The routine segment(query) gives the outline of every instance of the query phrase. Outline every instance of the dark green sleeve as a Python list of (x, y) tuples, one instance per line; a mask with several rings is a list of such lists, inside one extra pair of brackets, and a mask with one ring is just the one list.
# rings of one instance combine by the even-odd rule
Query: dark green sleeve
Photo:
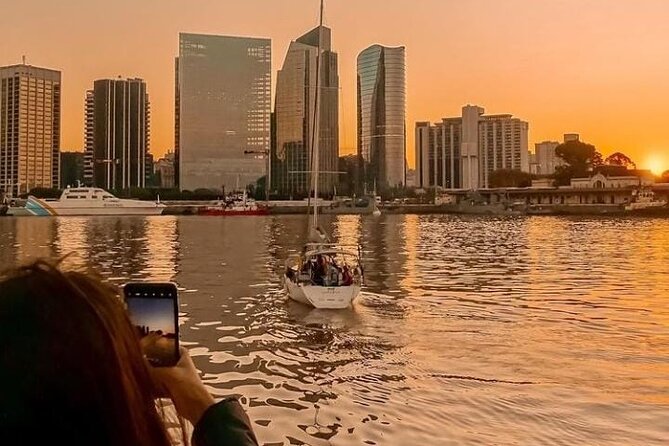
[(259, 446), (252, 428), (251, 423), (246, 413), (236, 398), (227, 398), (208, 408), (195, 427), (193, 434), (193, 442), (195, 446)]

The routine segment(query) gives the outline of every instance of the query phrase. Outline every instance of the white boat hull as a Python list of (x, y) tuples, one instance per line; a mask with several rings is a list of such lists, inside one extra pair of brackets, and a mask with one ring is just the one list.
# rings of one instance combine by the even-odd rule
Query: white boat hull
[(658, 209), (663, 208), (667, 206), (667, 202), (661, 201), (655, 201), (651, 202), (632, 203), (624, 207), (626, 211), (637, 211), (649, 209)]
[(361, 289), (358, 285), (343, 286), (331, 287), (308, 284), (299, 284), (292, 281), (284, 276), (284, 281), (286, 290), (290, 298), (298, 302), (320, 309), (344, 309), (350, 307), (359, 294)]
[(132, 215), (140, 215), (144, 216), (157, 215), (161, 215), (164, 209), (164, 206), (160, 207), (133, 207), (111, 208), (51, 208), (55, 211), (54, 215), (63, 216), (102, 216), (106, 215), (108, 216), (115, 215), (119, 216)]
[(164, 204), (152, 202), (145, 202), (137, 200), (115, 199), (112, 201), (104, 202), (100, 200), (71, 200), (67, 201), (59, 200), (55, 201), (43, 200), (33, 197), (29, 197), (25, 209), (30, 215), (41, 216), (115, 216), (138, 215), (144, 216), (151, 215), (161, 215), (166, 206)]

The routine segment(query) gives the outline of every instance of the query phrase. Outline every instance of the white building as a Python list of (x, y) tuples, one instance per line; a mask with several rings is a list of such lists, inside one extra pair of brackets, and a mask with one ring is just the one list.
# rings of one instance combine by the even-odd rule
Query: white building
[(651, 172), (647, 171), (636, 175), (616, 176), (609, 176), (599, 173), (587, 178), (575, 178), (571, 179), (571, 187), (577, 189), (606, 189), (625, 188), (646, 187), (654, 184), (654, 178)]
[(541, 175), (551, 175), (555, 173), (556, 167), (563, 164), (563, 162), (560, 158), (556, 156), (556, 150), (555, 150), (560, 143), (556, 141), (545, 141), (535, 144), (535, 154), (536, 172), (532, 172)]
[(159, 188), (174, 188), (176, 184), (175, 177), (175, 157), (174, 152), (168, 151), (163, 158), (161, 158), (154, 163), (154, 173), (158, 173), (160, 176), (160, 181)]
[(476, 189), (489, 187), (490, 176), (495, 170), (504, 169), (530, 171), (528, 144), (528, 123), (509, 114), (491, 115), (484, 115), (484, 108), (468, 105), (462, 108), (462, 118), (446, 118), (432, 126), (429, 122), (416, 122), (416, 182), (418, 187), (432, 187), (436, 186), (452, 189)]

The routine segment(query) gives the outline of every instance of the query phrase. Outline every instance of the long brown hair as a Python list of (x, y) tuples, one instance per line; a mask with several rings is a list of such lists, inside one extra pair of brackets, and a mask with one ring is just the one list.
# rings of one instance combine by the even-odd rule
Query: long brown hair
[(156, 408), (151, 380), (138, 343), (117, 288), (107, 285), (93, 275), (76, 272), (63, 272), (46, 262), (40, 261), (12, 272), (0, 282), (0, 439), (17, 438), (28, 444), (49, 443), (59, 439), (67, 444), (126, 445), (169, 445), (170, 441), (161, 417)]

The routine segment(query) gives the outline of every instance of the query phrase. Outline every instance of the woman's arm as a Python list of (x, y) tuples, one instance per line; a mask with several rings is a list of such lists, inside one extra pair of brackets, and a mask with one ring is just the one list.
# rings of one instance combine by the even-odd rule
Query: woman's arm
[(193, 441), (196, 446), (257, 446), (257, 441), (249, 419), (239, 402), (234, 398), (228, 398), (217, 404), (202, 382), (196, 369), (186, 349), (182, 347), (180, 360), (175, 367), (150, 367), (151, 374), (155, 384), (161, 393), (165, 393), (172, 399), (179, 414), (191, 422), (195, 428), (193, 435)]

